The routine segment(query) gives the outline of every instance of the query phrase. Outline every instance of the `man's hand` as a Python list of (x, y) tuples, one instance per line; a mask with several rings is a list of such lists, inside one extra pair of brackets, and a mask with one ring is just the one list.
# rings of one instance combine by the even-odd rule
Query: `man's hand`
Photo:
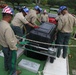
[(18, 51), (18, 48), (17, 49)]
[(17, 40), (17, 44), (20, 44), (19, 40), (18, 42)]
[(34, 26), (34, 28), (39, 28), (39, 26)]

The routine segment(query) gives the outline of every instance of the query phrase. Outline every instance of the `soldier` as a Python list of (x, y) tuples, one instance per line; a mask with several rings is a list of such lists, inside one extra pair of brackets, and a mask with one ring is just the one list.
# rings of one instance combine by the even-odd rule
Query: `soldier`
[[(27, 21), (31, 23), (32, 24), (37, 26), (36, 21), (37, 19), (40, 23), (40, 19), (39, 21), (37, 14), (39, 14), (42, 10), (39, 6), (35, 6), (34, 9), (30, 9), (30, 10), (27, 16), (26, 17)], [(27, 33), (31, 31), (30, 30), (34, 29), (26, 25)]]
[[(59, 9), (61, 10), (61, 14), (64, 16), (58, 20), (58, 24), (57, 28), (58, 30), (57, 39), (57, 41), (58, 39), (57, 44), (68, 45), (69, 40), (73, 29), (73, 26), (76, 25), (76, 21), (75, 17), (74, 17), (70, 14), (69, 14), (66, 6), (61, 6)], [(61, 47), (60, 45), (58, 48), (57, 57), (59, 57), (61, 53), (61, 49), (63, 48), (63, 55), (62, 53), (63, 58), (66, 58), (67, 54), (67, 47), (65, 46)]]
[(58, 16), (55, 18), (57, 22), (59, 22), (57, 21), (64, 16), (61, 14), (61, 10), (59, 8), (58, 12)]
[(25, 16), (28, 14), (29, 10), (28, 8), (23, 8), (20, 13), (19, 11), (15, 16), (11, 23), (13, 25), (11, 26), (15, 34), (22, 37), (23, 35), (23, 29), (22, 31), (23, 25), (25, 25), (26, 24), (32, 27), (33, 29), (34, 27), (34, 25), (33, 25), (26, 20)]
[(41, 23), (48, 22), (49, 22), (49, 18), (46, 10), (44, 10), (42, 15), (41, 13), (40, 21), (41, 19)]
[(16, 45), (18, 41), (17, 40), (12, 29), (11, 28), (9, 23), (11, 22), (12, 18), (14, 13), (12, 8), (8, 6), (7, 6), (3, 9), (2, 14), (3, 18), (2, 19), (0, 22), (0, 45), (2, 46), (2, 50), (4, 55), (4, 65), (5, 71), (9, 71), (9, 75), (17, 75), (21, 72), (20, 71), (16, 71), (16, 58), (17, 54), (16, 53), (17, 49)]
[[(60, 8), (58, 11), (58, 16), (55, 18), (56, 20), (58, 26), (58, 20), (62, 18), (63, 17), (63, 13), (62, 15)], [(58, 40), (57, 36), (58, 34), (57, 35), (58, 32), (56, 32), (55, 36), (56, 34), (56, 38), (55, 43), (56, 45)], [(56, 31), (57, 31), (57, 30), (56, 29)]]

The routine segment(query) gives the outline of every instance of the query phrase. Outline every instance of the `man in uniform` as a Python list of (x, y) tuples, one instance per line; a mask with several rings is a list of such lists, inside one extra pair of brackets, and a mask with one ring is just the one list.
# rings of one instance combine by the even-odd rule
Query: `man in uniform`
[(11, 23), (13, 25), (11, 26), (15, 34), (22, 37), (23, 35), (23, 29), (22, 31), (23, 25), (25, 25), (26, 24), (32, 27), (33, 29), (34, 27), (34, 25), (33, 25), (26, 20), (25, 16), (28, 14), (29, 10), (28, 8), (23, 8), (20, 13), (19, 11), (15, 16)]
[[(63, 13), (62, 15), (60, 8), (58, 11), (58, 16), (55, 18), (56, 20), (58, 26), (58, 20), (62, 18), (63, 17)], [(58, 33), (57, 35), (58, 32), (56, 32), (55, 36), (56, 34), (55, 38), (56, 36), (55, 44), (57, 44), (58, 38), (57, 37)], [(57, 31), (57, 30), (56, 29), (56, 31)]]
[[(36, 25), (37, 27), (36, 21), (37, 19), (40, 23), (40, 19), (39, 21), (37, 14), (39, 14), (42, 10), (43, 9), (38, 6), (35, 6), (34, 9), (30, 9), (30, 10), (27, 16), (26, 17), (27, 21), (34, 25), (35, 26)], [(32, 28), (27, 25), (26, 24), (27, 33), (31, 31), (30, 30), (34, 29)]]
[[(58, 20), (58, 25), (57, 30), (58, 28), (57, 41), (58, 39), (57, 44), (68, 45), (69, 40), (73, 29), (73, 26), (76, 25), (76, 21), (75, 17), (74, 17), (70, 14), (69, 14), (66, 6), (61, 6), (59, 9), (61, 10), (61, 14), (64, 16)], [(61, 47), (63, 46), (59, 46), (58, 48), (57, 57), (59, 57), (61, 53), (61, 49), (63, 48), (63, 55), (62, 53), (63, 58), (66, 58), (67, 54), (67, 47), (65, 46)]]
[(58, 23), (58, 21), (59, 19), (63, 17), (63, 13), (62, 15), (60, 8), (58, 11), (58, 16), (55, 18)]
[(44, 9), (43, 14), (42, 13), (40, 19), (41, 23), (48, 22), (49, 22), (49, 18), (46, 10), (45, 11)]
[(21, 72), (17, 71), (16, 70), (16, 58), (17, 54), (16, 53), (17, 49), (16, 45), (18, 41), (17, 40), (12, 29), (11, 28), (9, 23), (11, 22), (12, 18), (14, 13), (12, 8), (8, 6), (7, 6), (3, 9), (2, 14), (3, 18), (2, 19), (0, 22), (0, 45), (2, 46), (2, 50), (4, 54), (4, 65), (5, 71), (9, 71), (9, 75), (17, 75)]

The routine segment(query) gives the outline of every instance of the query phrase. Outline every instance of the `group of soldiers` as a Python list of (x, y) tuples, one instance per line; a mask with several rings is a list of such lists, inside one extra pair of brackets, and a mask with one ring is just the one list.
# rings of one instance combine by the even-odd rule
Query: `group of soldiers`
[(23, 34), (23, 30), (22, 30), (24, 26), (24, 28), (26, 33), (29, 33), (31, 29), (32, 30), (34, 28), (38, 28), (38, 24), (37, 26), (36, 21), (38, 21), (40, 23), (49, 21), (46, 19), (48, 19), (48, 15), (46, 13), (46, 9), (44, 12), (45, 15), (41, 15), (40, 19), (39, 17), (38, 19), (38, 13), (39, 15), (42, 11), (42, 8), (38, 7), (40, 6), (35, 6), (34, 9), (30, 9), (30, 10), (26, 7), (23, 8), (19, 11), (21, 12), (16, 13), (16, 14), (11, 23), (11, 26), (16, 35), (21, 36), (22, 38)]
[[(3, 9), (2, 13), (2, 17), (3, 16), (1, 21), (0, 22), (0, 45), (2, 46), (2, 50), (4, 54), (4, 65), (5, 71), (8, 71), (9, 73), (9, 75), (16, 75), (20, 74), (20, 71), (17, 71), (16, 68), (16, 61), (17, 56), (16, 52), (18, 49), (16, 45), (19, 43), (18, 39), (14, 36), (17, 35), (22, 37), (23, 35), (23, 29), (22, 31), (23, 26), (26, 26), (27, 33), (34, 28), (38, 28), (39, 27), (36, 23), (36, 21), (37, 19), (40, 23), (49, 22), (48, 17), (47, 13), (46, 15), (47, 11), (45, 9), (43, 13), (40, 17), (40, 20), (37, 15), (38, 13), (39, 15), (42, 10), (42, 8), (38, 6), (35, 6), (34, 9), (30, 9), (30, 10), (26, 7), (21, 9), (21, 11), (15, 14), (14, 18), (13, 19), (14, 11), (11, 7), (7, 6)], [(56, 19), (58, 23), (57, 24), (57, 38), (55, 43), (58, 44), (68, 45), (69, 40), (71, 35), (72, 29), (73, 31), (73, 26), (76, 25), (76, 21), (75, 17), (73, 17), (70, 13), (69, 15), (68, 10), (66, 6), (61, 6), (59, 9), (58, 13), (59, 13), (58, 17)], [(67, 48), (65, 45), (63, 48), (63, 55), (62, 55), (64, 59), (67, 55)], [(57, 57), (59, 57), (61, 53), (62, 46), (59, 46), (58, 49)], [(11, 21), (11, 26), (10, 24)]]
[[(26, 7), (22, 8), (20, 12), (19, 12), (14, 15), (14, 10), (10, 7), (9, 6), (5, 6), (7, 7), (3, 8), (2, 13), (2, 20), (0, 22), (0, 45), (2, 46), (2, 50), (4, 54), (4, 65), (5, 71), (8, 71), (9, 73), (9, 75), (16, 75), (20, 74), (20, 71), (16, 70), (16, 62), (17, 58), (16, 60), (17, 56), (16, 52), (18, 49), (16, 45), (20, 42), (19, 41), (16, 37), (15, 35), (17, 35), (21, 37), (23, 36), (23, 29), (22, 31), (23, 26), (26, 26), (27, 32), (28, 32), (34, 28), (38, 28), (39, 27), (36, 23), (36, 19), (37, 20), (40, 22), (42, 22), (38, 19), (37, 14), (39, 14), (42, 10), (43, 9), (38, 6), (35, 6), (34, 9), (30, 9), (30, 10)], [(46, 12), (47, 11), (43, 12), (46, 13)], [(44, 21), (43, 19), (42, 21)], [(13, 17), (14, 16), (14, 19)], [(46, 22), (46, 19), (45, 20)]]

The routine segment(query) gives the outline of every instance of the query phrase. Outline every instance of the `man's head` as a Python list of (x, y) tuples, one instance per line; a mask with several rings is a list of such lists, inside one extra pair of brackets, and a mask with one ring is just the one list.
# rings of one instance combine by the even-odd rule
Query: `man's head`
[(57, 11), (58, 15), (61, 15), (61, 10), (60, 9)]
[(43, 9), (38, 6), (35, 6), (34, 9), (36, 10), (36, 14), (39, 14), (42, 10)]
[(66, 6), (61, 6), (59, 9), (64, 16), (68, 11)]
[(11, 7), (7, 6), (2, 10), (3, 21), (4, 20), (8, 21), (6, 22), (11, 22), (13, 15), (14, 15), (14, 11)]
[(22, 9), (23, 16), (25, 16), (29, 13), (29, 9), (27, 7)]
[(46, 14), (47, 14), (46, 8), (44, 11), (43, 9), (43, 13)]

